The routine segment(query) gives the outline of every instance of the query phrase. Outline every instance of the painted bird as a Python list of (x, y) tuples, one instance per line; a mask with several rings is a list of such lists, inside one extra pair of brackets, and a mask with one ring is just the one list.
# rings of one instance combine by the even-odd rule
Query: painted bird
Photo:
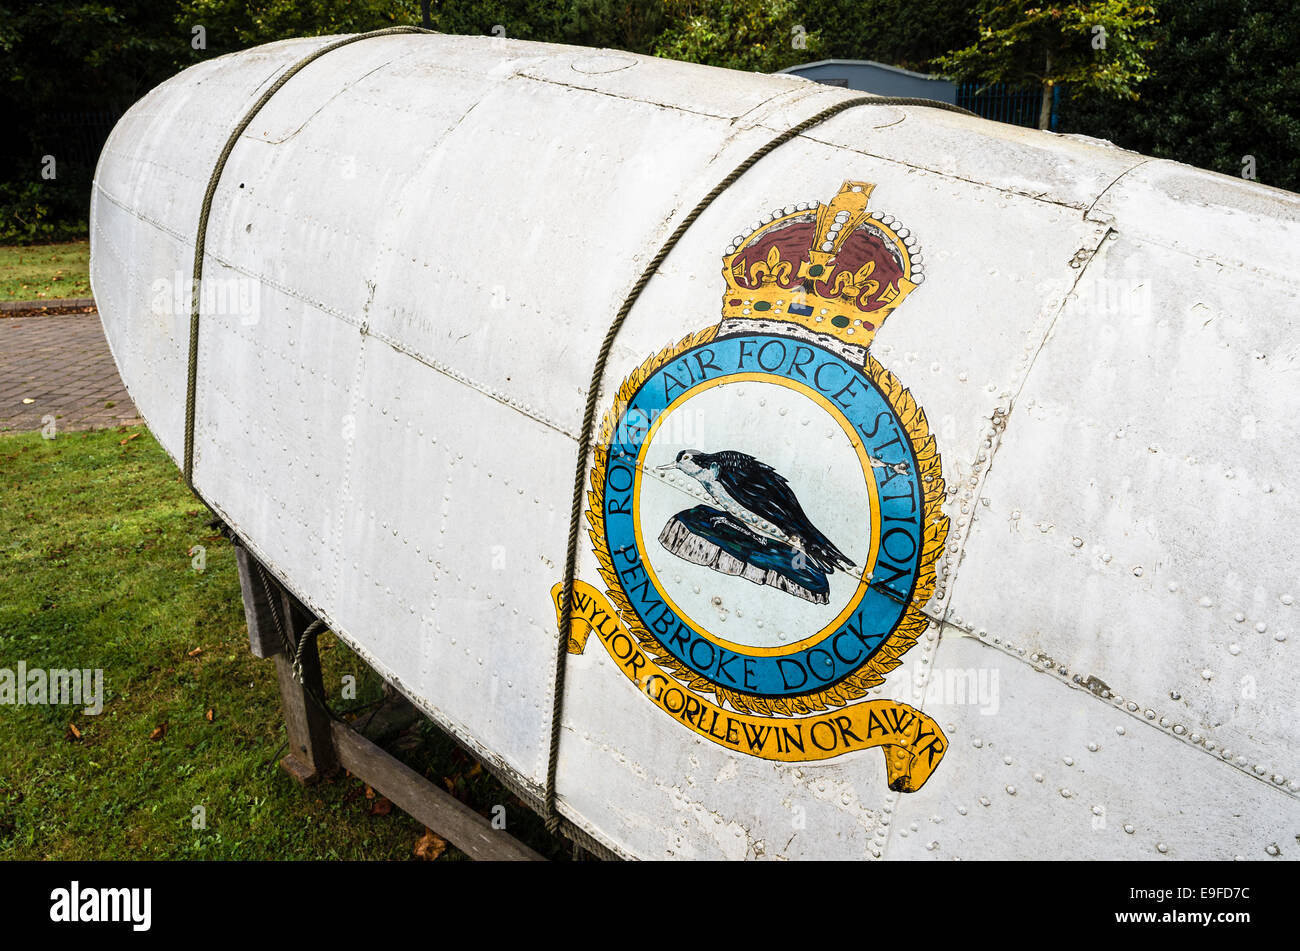
[(848, 571), (854, 567), (848, 557), (811, 523), (785, 478), (771, 467), (750, 455), (732, 449), (710, 454), (689, 448), (678, 453), (674, 462), (657, 468), (661, 470), (677, 469), (696, 479), (722, 508), (749, 521), (775, 528), (820, 569), (830, 574), (837, 569)]

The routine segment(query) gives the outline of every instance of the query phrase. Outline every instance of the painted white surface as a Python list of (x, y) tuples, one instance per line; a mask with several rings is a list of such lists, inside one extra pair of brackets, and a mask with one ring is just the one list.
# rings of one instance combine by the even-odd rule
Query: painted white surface
[[(929, 417), (943, 461), (952, 529), (926, 634), (880, 691), (929, 710), (948, 730), (952, 749), (920, 793), (890, 793), (878, 750), (799, 767), (739, 756), (704, 741), (651, 706), (596, 645), (570, 659), (558, 788), (562, 812), (617, 851), (639, 857), (1249, 857), (1300, 855), (1295, 621), (1300, 587), (1296, 489), (1298, 197), (1115, 149), (920, 107), (851, 109), (768, 155), (700, 216), (646, 290), (612, 351), (601, 409), (627, 372), (666, 344), (719, 321), (722, 251), (764, 213), (799, 201), (828, 201), (846, 179), (875, 183), (872, 206), (899, 217), (924, 245), (927, 278), (877, 335), (871, 351), (908, 386)], [(200, 346), (196, 485), (265, 563), (375, 665), (496, 766), (537, 790), (544, 779), (556, 637), (549, 589), (562, 575), (575, 446), (590, 370), (604, 332), (633, 280), (688, 209), (757, 146), (847, 93), (788, 77), (743, 74), (622, 54), (473, 37), (395, 36), (352, 44), (309, 66), (269, 102), (231, 155), (211, 213), (205, 283), (231, 290), (239, 304), (204, 308)], [(188, 282), (202, 190), (231, 126), (282, 70), (328, 39), (277, 43), (195, 66), (146, 95), (114, 129), (97, 172), (92, 214), (92, 281), (113, 352), (139, 411), (174, 458), (182, 453), (188, 313), (168, 282)], [(576, 577), (598, 583), (597, 564), (584, 543)]]

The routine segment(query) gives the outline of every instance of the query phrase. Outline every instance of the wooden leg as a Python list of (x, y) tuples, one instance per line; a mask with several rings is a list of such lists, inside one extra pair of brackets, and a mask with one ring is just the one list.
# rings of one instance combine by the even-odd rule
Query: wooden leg
[(318, 654), (314, 639), (300, 652), (302, 683), (294, 679), (293, 660), (275, 624), (277, 616), (291, 645), (295, 645), (313, 619), (311, 614), (272, 578), (243, 546), (235, 544), (251, 650), (255, 656), (274, 659), (279, 687), (283, 714), (288, 733), (289, 753), (280, 763), (283, 768), (303, 785), (313, 783), (337, 770), (338, 760), (333, 743), (329, 716), (308, 691), (321, 698), (325, 697)]
[[(299, 652), (301, 683), (294, 679), (293, 659), (280, 652), (275, 658), (283, 712), (287, 728), (290, 753), (280, 762), (283, 769), (305, 786), (333, 774), (338, 768), (338, 758), (334, 747), (330, 716), (316, 699), (325, 697), (316, 640), (312, 637)], [(290, 640), (296, 645), (307, 627), (315, 618), (288, 593), (281, 591), (282, 619), (289, 631)]]

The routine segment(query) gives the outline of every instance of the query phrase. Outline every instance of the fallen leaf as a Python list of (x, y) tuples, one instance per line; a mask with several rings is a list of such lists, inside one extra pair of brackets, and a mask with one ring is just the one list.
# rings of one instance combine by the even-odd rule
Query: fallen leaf
[(442, 781), (449, 793), (454, 793), (455, 785), (453, 781), (449, 778), (444, 776)]
[[(119, 442), (119, 445), (124, 445), (140, 436), (140, 432), (137, 431)], [(115, 404), (111, 402), (105, 404), (109, 409)]]
[(376, 794), (374, 790), (371, 786), (367, 784), (364, 791), (366, 799), (374, 799)]
[(470, 770), (465, 775), (466, 778), (471, 780), (481, 775), (483, 771), (480, 763), (476, 762)]
[(204, 715), (208, 722), (214, 722), (214, 709), (209, 708)]
[(413, 850), (415, 857), (427, 861), (433, 861), (439, 858), (445, 851), (448, 845), (447, 841), (426, 828), (423, 834), (417, 841)]
[(24, 398), (22, 401), (23, 404), (31, 404), (36, 401), (32, 398)]
[(148, 738), (151, 740), (158, 740), (164, 737), (168, 727), (167, 721), (164, 722), (155, 727)]
[(75, 724), (69, 723), (68, 726), (68, 733), (74, 738), (78, 740), (82, 738), (82, 734)]
[(372, 815), (381, 816), (386, 816), (390, 814), (392, 810), (392, 805), (391, 801), (384, 797), (378, 797), (372, 804), (370, 811)]
[(195, 657), (202, 653), (203, 649), (200, 647), (196, 647), (196, 648), (188, 652), (187, 656), (191, 657)]

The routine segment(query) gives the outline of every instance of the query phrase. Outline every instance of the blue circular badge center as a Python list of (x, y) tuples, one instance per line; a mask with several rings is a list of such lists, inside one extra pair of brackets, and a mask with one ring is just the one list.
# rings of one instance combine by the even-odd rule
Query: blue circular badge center
[[(923, 544), (923, 493), (908, 432), (883, 394), (860, 370), (832, 351), (804, 341), (766, 334), (744, 334), (717, 339), (687, 351), (655, 371), (643, 382), (620, 415), (609, 446), (603, 503), (606, 540), (618, 581), (640, 621), (678, 662), (718, 686), (760, 697), (794, 697), (827, 689), (864, 665), (887, 639), (907, 611), (916, 583)], [(850, 616), (800, 651), (777, 656), (726, 649), (672, 610), (669, 599), (656, 586), (637, 545), (633, 498), (637, 460), (653, 422), (674, 402), (702, 384), (754, 372), (784, 378), (819, 393), (841, 411), (871, 458), (879, 493), (880, 527), (873, 576)]]

